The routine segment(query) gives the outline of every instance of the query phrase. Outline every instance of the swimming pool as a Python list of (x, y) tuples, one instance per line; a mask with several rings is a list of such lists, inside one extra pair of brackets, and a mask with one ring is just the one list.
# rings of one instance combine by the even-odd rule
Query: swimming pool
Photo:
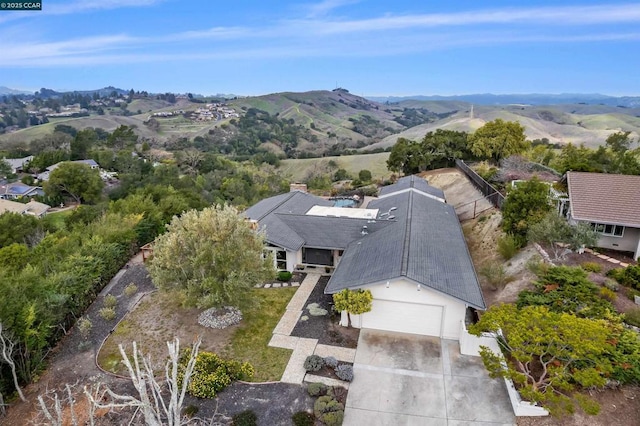
[(334, 207), (338, 207), (349, 208), (354, 207), (357, 203), (357, 201), (353, 199), (347, 198), (343, 198), (345, 199), (334, 199)]

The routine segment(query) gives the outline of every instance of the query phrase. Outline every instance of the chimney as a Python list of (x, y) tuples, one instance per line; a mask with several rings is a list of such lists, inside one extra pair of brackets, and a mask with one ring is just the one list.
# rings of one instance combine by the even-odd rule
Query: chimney
[(307, 185), (302, 183), (291, 183), (290, 186), (290, 192), (296, 191), (307, 192)]

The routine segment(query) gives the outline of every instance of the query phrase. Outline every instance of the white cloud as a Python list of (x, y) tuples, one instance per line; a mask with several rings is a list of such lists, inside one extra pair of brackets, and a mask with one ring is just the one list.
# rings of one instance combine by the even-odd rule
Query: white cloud
[(354, 4), (359, 2), (359, 0), (324, 0), (318, 3), (306, 5), (304, 7), (307, 12), (307, 17), (313, 17), (324, 16), (328, 14), (332, 11), (339, 8), (347, 5)]

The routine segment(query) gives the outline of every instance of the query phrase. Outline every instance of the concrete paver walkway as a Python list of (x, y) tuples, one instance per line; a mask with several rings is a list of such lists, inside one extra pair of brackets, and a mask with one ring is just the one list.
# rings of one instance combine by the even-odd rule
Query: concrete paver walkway
[(355, 349), (345, 348), (319, 344), (317, 339), (301, 338), (290, 335), (297, 324), (309, 296), (318, 282), (321, 275), (309, 273), (305, 278), (287, 306), (286, 310), (273, 332), (272, 338), (268, 346), (291, 349), (293, 352), (281, 379), (282, 382), (299, 384), (303, 383), (307, 373), (303, 366), (305, 360), (307, 356), (314, 354), (324, 357), (333, 356), (340, 361), (347, 362), (353, 362), (355, 358)]

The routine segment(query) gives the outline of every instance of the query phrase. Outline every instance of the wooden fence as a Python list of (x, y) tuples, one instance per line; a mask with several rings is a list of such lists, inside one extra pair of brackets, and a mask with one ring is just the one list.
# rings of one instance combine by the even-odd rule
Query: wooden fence
[(480, 191), (485, 197), (489, 201), (497, 208), (501, 210), (505, 198), (498, 190), (480, 176), (461, 160), (456, 160), (456, 167), (463, 172)]

